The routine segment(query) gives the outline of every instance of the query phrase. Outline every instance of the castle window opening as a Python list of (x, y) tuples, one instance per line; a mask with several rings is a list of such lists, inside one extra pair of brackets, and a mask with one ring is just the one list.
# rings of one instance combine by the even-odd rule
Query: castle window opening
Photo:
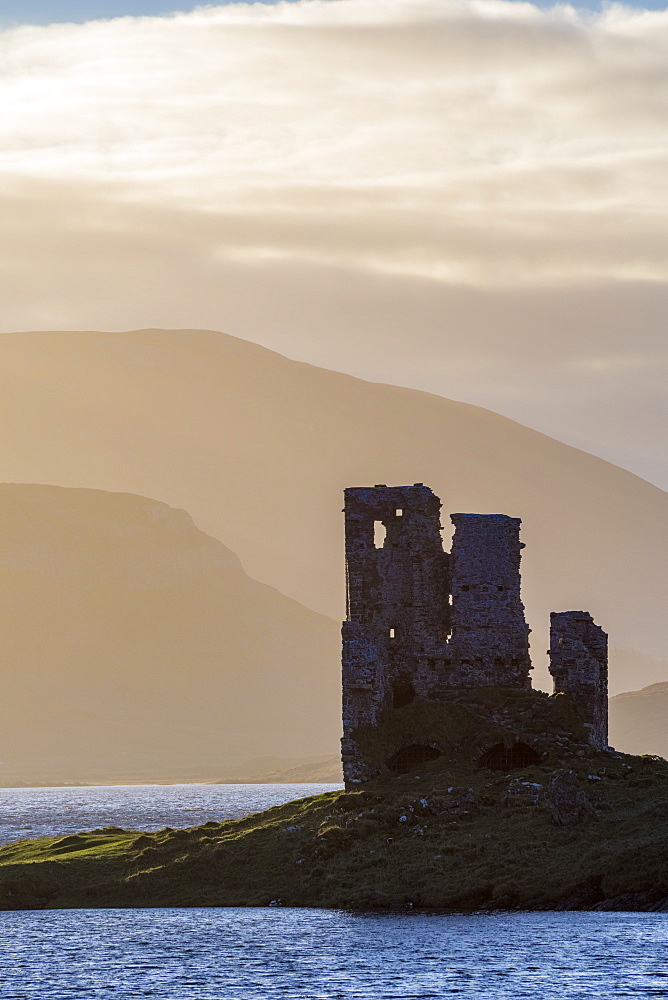
[[(356, 733), (374, 727), (395, 739), (394, 722), (405, 724), (401, 742), (421, 748), (415, 754), (434, 756), (423, 748), (438, 737), (437, 721), (458, 689), (495, 688), (531, 692), (529, 628), (521, 598), (521, 519), (504, 514), (451, 513), (450, 552), (444, 545), (440, 498), (423, 484), (391, 486), (379, 484), (345, 489), (346, 618), (342, 636), (343, 726), (342, 759), (346, 788), (371, 779), (387, 766), (391, 752), (381, 740), (365, 746)], [(550, 615), (550, 666), (555, 688), (577, 705), (590, 729), (590, 743), (601, 750), (607, 747), (607, 636), (587, 611), (567, 611)], [(498, 728), (495, 735), (469, 750), (472, 764), (507, 771), (540, 763), (533, 748), (536, 729), (518, 721), (517, 728)], [(431, 706), (428, 716), (409, 707), (414, 700), (416, 706)], [(392, 766), (411, 771), (399, 758)], [(492, 739), (503, 742), (489, 749)]]
[(441, 751), (432, 746), (421, 744), (416, 744), (401, 749), (391, 757), (387, 763), (388, 769), (396, 774), (407, 774), (419, 769), (424, 764), (437, 759), (442, 756)]
[(394, 681), (392, 692), (392, 707), (395, 709), (401, 708), (414, 702), (416, 695), (413, 685), (407, 679), (399, 679)]

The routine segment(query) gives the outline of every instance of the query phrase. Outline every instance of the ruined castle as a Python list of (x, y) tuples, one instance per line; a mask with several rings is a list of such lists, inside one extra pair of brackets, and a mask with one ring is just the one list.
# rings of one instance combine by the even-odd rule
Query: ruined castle
[[(451, 514), (455, 528), (451, 552), (444, 551), (441, 535), (440, 499), (420, 482), (411, 486), (350, 488), (345, 491), (345, 526), (347, 619), (343, 624), (343, 766), (346, 785), (371, 779), (384, 767), (401, 771), (401, 760), (371, 761), (355, 738), (356, 729), (383, 726), (383, 712), (419, 701), (443, 702), (456, 689), (490, 686), (530, 689), (529, 631), (520, 594), (520, 519), (501, 514)], [(572, 698), (586, 721), (592, 744), (603, 749), (607, 744), (607, 636), (587, 612), (574, 611), (551, 614), (550, 665), (555, 690)], [(437, 747), (426, 744), (416, 732), (411, 746), (403, 748), (405, 758), (418, 763), (440, 755)]]

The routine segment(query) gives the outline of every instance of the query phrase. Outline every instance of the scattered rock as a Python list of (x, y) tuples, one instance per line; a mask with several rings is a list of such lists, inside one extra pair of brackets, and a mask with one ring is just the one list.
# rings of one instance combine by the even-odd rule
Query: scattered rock
[(557, 825), (570, 825), (581, 821), (589, 816), (596, 816), (596, 812), (580, 786), (576, 775), (573, 771), (559, 770), (554, 772), (545, 794), (545, 801), (548, 806)]
[(504, 806), (527, 805), (537, 805), (542, 801), (543, 795), (543, 785), (539, 783), (524, 781), (517, 779), (513, 779), (501, 801)]
[[(472, 788), (451, 786), (446, 795), (434, 795), (428, 799), (423, 799), (416, 803), (422, 811), (438, 816), (469, 813), (478, 806), (478, 797)], [(427, 805), (423, 805), (426, 801)]]

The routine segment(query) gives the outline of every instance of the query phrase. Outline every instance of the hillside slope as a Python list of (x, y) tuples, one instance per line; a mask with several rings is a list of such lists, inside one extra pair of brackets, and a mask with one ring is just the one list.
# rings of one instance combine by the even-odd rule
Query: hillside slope
[(610, 739), (612, 744), (628, 753), (658, 755), (668, 759), (668, 683), (662, 682), (648, 686), (636, 691), (625, 692), (610, 699)]
[[(549, 610), (587, 608), (610, 633), (613, 645), (665, 659), (666, 494), (627, 472), (488, 411), (416, 391), (371, 383), (289, 360), (256, 345), (214, 332), (149, 330), (126, 333), (25, 333), (0, 335), (1, 420), (0, 478), (126, 491), (155, 497), (188, 510), (201, 528), (226, 542), (239, 556), (246, 571), (309, 606), (339, 619), (343, 608), (341, 492), (345, 485), (426, 482), (443, 498), (445, 515), (453, 511), (503, 512), (523, 517), (524, 589), (535, 662), (544, 661)], [(617, 692), (666, 678), (662, 676), (636, 676), (613, 661), (611, 688)], [(536, 683), (547, 686), (546, 672), (537, 670)]]
[(0, 782), (104, 782), (217, 779), (239, 762), (260, 754), (327, 755), (335, 751), (340, 728), (337, 624), (248, 577), (231, 551), (196, 528), (187, 512), (138, 496), (32, 485), (1, 485), (0, 490), (0, 677)]

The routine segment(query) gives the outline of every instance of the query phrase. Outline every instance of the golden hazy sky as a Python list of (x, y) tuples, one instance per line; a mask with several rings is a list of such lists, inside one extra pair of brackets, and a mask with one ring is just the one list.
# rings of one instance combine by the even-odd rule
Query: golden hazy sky
[(668, 13), (613, 5), (600, 13), (487, 0), (303, 0), (274, 6), (237, 4), (180, 15), (8, 29), (1, 33), (0, 197), (2, 329), (125, 329), (150, 326), (221, 329), (312, 363), (478, 403), (616, 462), (660, 484), (668, 478), (661, 451), (668, 293)]

